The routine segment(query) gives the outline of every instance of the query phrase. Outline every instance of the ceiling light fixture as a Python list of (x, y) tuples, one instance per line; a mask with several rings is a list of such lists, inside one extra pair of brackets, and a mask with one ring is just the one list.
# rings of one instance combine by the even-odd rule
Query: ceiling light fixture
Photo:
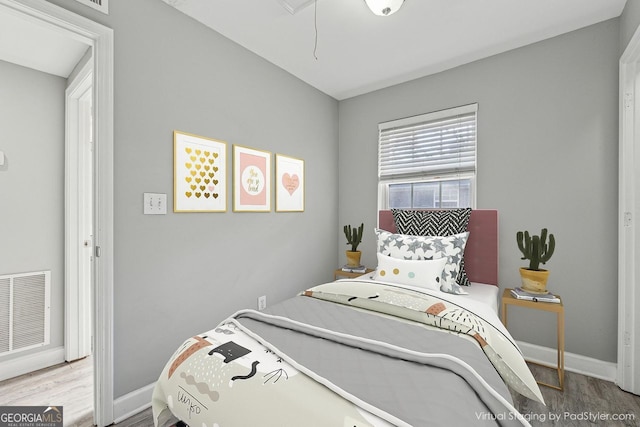
[(404, 2), (404, 0), (364, 0), (367, 5), (371, 10), (375, 14), (379, 16), (387, 16), (392, 14), (396, 12), (400, 9)]

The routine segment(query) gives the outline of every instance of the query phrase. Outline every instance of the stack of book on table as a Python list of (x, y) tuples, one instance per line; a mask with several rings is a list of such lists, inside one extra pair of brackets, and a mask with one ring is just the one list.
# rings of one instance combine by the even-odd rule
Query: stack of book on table
[(345, 265), (342, 267), (342, 271), (346, 272), (357, 273), (364, 273), (366, 272), (366, 268), (364, 265), (354, 266)]
[(514, 298), (519, 299), (532, 301), (539, 302), (556, 303), (560, 303), (561, 299), (556, 296), (550, 292), (542, 293), (538, 293), (528, 292), (524, 290), (520, 287), (518, 287), (511, 290), (511, 293)]

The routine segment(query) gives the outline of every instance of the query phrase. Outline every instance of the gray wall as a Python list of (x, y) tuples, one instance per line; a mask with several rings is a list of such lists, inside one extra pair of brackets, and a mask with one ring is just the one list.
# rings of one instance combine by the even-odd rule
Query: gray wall
[[(477, 207), (499, 210), (499, 272), (501, 288), (519, 285), (518, 267), (523, 266), (515, 241), (517, 230), (539, 231), (544, 226), (556, 235), (556, 254), (546, 266), (551, 270), (549, 288), (565, 297), (566, 313), (566, 351), (610, 362), (616, 362), (617, 312), (617, 289), (618, 71), (619, 21), (615, 19), (437, 74), (339, 102), (340, 161), (339, 224), (365, 222), (368, 231), (362, 245), (364, 263), (375, 266), (375, 243), (372, 229), (376, 224), (377, 194), (377, 123), (475, 102), (479, 102)], [(555, 317), (515, 309), (510, 311), (510, 328), (518, 340), (554, 348), (555, 344)], [(338, 250), (344, 250), (344, 241), (339, 239)]]
[[(270, 305), (311, 284), (330, 279), (333, 267), (344, 262), (344, 243), (339, 226), (363, 221), (370, 231), (376, 224), (377, 122), (479, 101), (478, 207), (500, 210), (502, 287), (517, 284), (520, 262), (513, 239), (517, 229), (548, 227), (557, 235), (558, 250), (548, 266), (552, 271), (551, 287), (567, 297), (567, 351), (615, 362), (616, 332), (617, 93), (617, 55), (621, 33), (615, 20), (422, 79), (340, 102), (336, 101), (157, 0), (111, 1), (108, 17), (71, 0), (49, 0), (115, 30), (115, 398), (155, 381), (166, 360), (185, 337), (204, 331), (240, 307), (255, 306), (257, 296), (267, 294)], [(173, 204), (173, 160), (172, 131), (176, 129), (226, 141), (234, 143), (306, 159), (306, 204), (304, 213), (241, 213), (142, 215), (142, 192), (164, 192)], [(527, 327), (528, 316), (524, 312), (512, 321), (517, 339), (553, 347), (553, 322), (541, 318), (537, 328)], [(363, 240), (364, 262), (374, 266), (375, 247), (371, 230)], [(537, 193), (550, 208), (530, 207), (525, 197)], [(527, 168), (541, 173), (522, 173)]]
[[(337, 216), (337, 101), (336, 101), (158, 0), (111, 1), (108, 17), (70, 0), (57, 0), (52, 2), (115, 29), (115, 337), (115, 398), (156, 381), (169, 356), (186, 337), (206, 331), (238, 309), (256, 306), (256, 297), (266, 294), (270, 305), (316, 283), (331, 280), (335, 259)], [(306, 200), (304, 213), (231, 213), (231, 176), (229, 176), (229, 208), (227, 213), (172, 213), (162, 216), (142, 215), (143, 192), (167, 193), (169, 206), (173, 206), (173, 130), (177, 130), (228, 141), (228, 168), (231, 172), (231, 144), (238, 144), (301, 158), (306, 161)]]
[(5, 154), (5, 165), (0, 167), (0, 275), (45, 270), (51, 270), (51, 343), (47, 346), (0, 357), (0, 362), (63, 345), (64, 217), (64, 94), (67, 81), (62, 78), (5, 62), (0, 60), (0, 128), (2, 132), (0, 148)]
[(622, 53), (640, 24), (640, 0), (627, 0), (622, 14), (620, 18), (620, 53)]

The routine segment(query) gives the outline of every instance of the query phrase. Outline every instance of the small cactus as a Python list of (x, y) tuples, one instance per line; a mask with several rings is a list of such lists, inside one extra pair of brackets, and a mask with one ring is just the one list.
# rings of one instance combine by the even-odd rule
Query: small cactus
[(518, 231), (516, 237), (518, 246), (523, 255), (522, 259), (530, 259), (529, 270), (539, 271), (540, 263), (544, 264), (550, 259), (554, 252), (555, 246), (555, 239), (553, 234), (548, 234), (549, 241), (547, 243), (547, 228), (542, 228), (540, 236), (535, 235), (531, 236), (529, 235), (528, 231)]
[(357, 248), (361, 241), (363, 236), (364, 224), (362, 223), (357, 229), (353, 228), (349, 225), (344, 225), (344, 232), (347, 239), (347, 244), (351, 246), (351, 251), (353, 252), (357, 251)]

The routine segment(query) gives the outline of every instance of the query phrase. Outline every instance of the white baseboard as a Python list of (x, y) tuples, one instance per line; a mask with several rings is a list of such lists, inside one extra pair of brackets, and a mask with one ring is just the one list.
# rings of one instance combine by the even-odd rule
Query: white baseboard
[[(576, 354), (565, 352), (565, 370), (601, 379), (608, 381), (615, 382), (617, 373), (617, 364), (612, 362), (608, 362)], [(517, 341), (518, 345), (527, 359), (536, 362), (551, 365), (556, 365), (557, 361), (557, 350), (523, 342)]]
[(5, 361), (0, 362), (0, 381), (12, 378), (62, 363), (65, 361), (64, 347), (57, 347), (51, 349), (29, 354)]
[(151, 406), (152, 394), (156, 383), (153, 383), (115, 399), (113, 408), (114, 422), (118, 423), (132, 416), (145, 410)]

